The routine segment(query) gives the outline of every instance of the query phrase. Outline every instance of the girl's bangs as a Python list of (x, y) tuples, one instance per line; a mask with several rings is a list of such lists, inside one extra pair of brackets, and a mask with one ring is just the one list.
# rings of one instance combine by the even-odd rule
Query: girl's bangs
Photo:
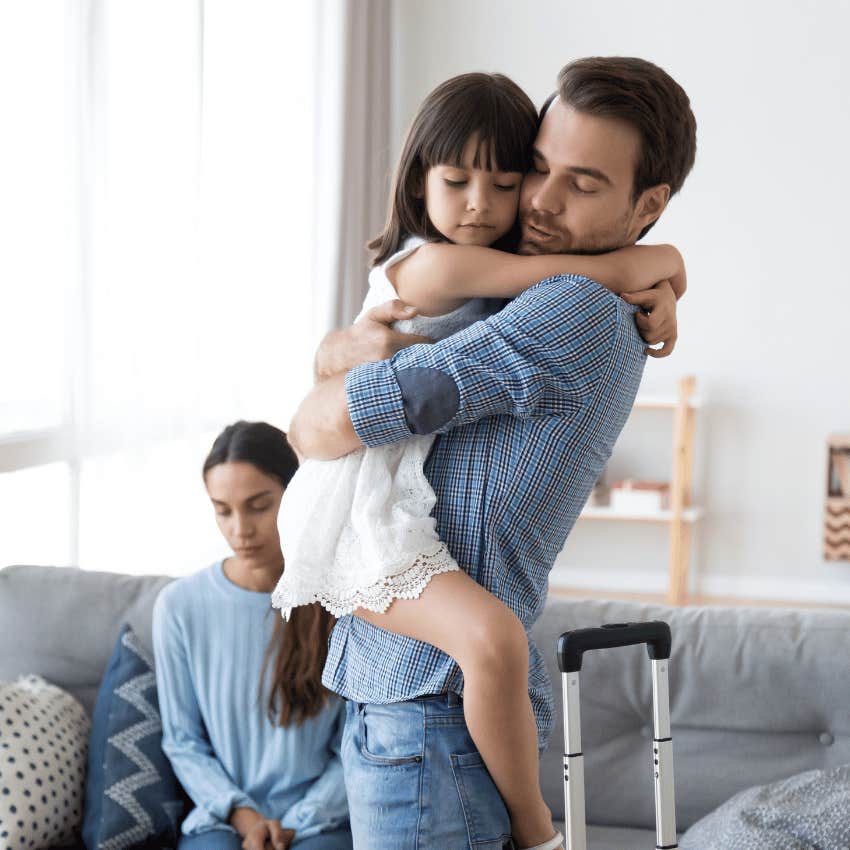
[(502, 115), (499, 122), (494, 115), (465, 110), (454, 117), (458, 120), (445, 121), (443, 131), (428, 134), (421, 151), (422, 162), (426, 168), (441, 164), (461, 167), (464, 150), (470, 139), (477, 137), (479, 143), (472, 166), (490, 171), (515, 172), (526, 172), (531, 167), (531, 147), (536, 126), (520, 126), (515, 115)]

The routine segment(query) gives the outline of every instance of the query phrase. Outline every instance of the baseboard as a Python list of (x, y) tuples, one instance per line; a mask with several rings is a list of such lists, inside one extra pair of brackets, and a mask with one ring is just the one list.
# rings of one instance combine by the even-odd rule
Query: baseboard
[(850, 604), (850, 570), (846, 582), (801, 580), (778, 576), (769, 576), (754, 578), (735, 576), (719, 576), (703, 575), (695, 578), (696, 592), (711, 596), (727, 596), (754, 599), (772, 599), (791, 602), (795, 601), (825, 603), (841, 605)]
[(650, 594), (664, 594), (667, 589), (667, 575), (660, 573), (638, 573), (633, 571), (588, 569), (573, 567), (556, 567), (550, 572), (550, 586), (579, 589), (624, 592), (634, 592)]
[[(777, 576), (746, 577), (722, 575), (696, 575), (691, 593), (701, 596), (792, 602), (819, 603), (839, 605), (850, 605), (850, 569), (845, 582), (801, 580)], [(667, 573), (629, 571), (555, 566), (550, 575), (550, 585), (555, 588), (640, 593), (652, 595), (662, 595), (667, 591), (668, 579)]]

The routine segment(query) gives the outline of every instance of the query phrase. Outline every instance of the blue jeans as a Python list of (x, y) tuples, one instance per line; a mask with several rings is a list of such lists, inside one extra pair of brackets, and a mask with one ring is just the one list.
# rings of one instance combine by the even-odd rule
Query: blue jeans
[(386, 705), (348, 703), (342, 746), (342, 756), (355, 850), (506, 850), (513, 847), (507, 810), (467, 731), (461, 703), (453, 693)]
[[(242, 850), (242, 839), (234, 832), (226, 830), (212, 830), (201, 834), (190, 836), (181, 836), (178, 845), (178, 850)], [(342, 829), (312, 836), (300, 841), (296, 840), (292, 847), (301, 850), (351, 850), (352, 846), (351, 832), (347, 829)]]

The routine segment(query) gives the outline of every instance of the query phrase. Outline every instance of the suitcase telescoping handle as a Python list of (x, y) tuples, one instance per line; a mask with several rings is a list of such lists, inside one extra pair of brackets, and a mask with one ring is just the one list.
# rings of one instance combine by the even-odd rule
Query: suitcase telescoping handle
[(669, 625), (661, 620), (649, 622), (608, 624), (600, 627), (577, 629), (563, 633), (558, 640), (557, 655), (562, 678), (564, 710), (564, 783), (567, 850), (586, 850), (586, 832), (583, 757), (581, 742), (580, 695), (579, 677), (584, 653), (591, 650), (646, 644), (652, 667), (653, 693), (653, 771), (655, 783), (656, 850), (672, 850), (678, 847), (675, 819), (672, 742), (670, 726), (668, 669), (672, 641)]

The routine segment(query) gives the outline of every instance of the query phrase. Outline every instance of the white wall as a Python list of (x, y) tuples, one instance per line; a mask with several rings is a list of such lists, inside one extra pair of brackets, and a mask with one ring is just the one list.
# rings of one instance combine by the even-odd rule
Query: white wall
[[(695, 589), (716, 594), (850, 602), (850, 564), (827, 564), (821, 557), (826, 436), (850, 431), (850, 272), (846, 261), (850, 168), (850, 60), (845, 40), (850, 28), (850, 2), (691, 2), (618, 0), (509, 2), (498, 0), (396, 0), (395, 12), (394, 151), (421, 98), (439, 81), (466, 70), (499, 70), (514, 78), (539, 104), (553, 89), (557, 72), (564, 63), (585, 55), (640, 55), (666, 68), (688, 91), (698, 123), (698, 161), (683, 191), (653, 231), (653, 240), (674, 242), (687, 258), (690, 289), (680, 308), (680, 342), (673, 357), (648, 363), (644, 387), (668, 391), (680, 374), (695, 373), (706, 404), (698, 423), (697, 497), (709, 511), (697, 535), (693, 561)], [(663, 528), (583, 523), (574, 531), (557, 563), (557, 574), (577, 585), (654, 591), (664, 585), (667, 559)], [(669, 419), (649, 411), (633, 417), (615, 454), (614, 471), (667, 478)]]

